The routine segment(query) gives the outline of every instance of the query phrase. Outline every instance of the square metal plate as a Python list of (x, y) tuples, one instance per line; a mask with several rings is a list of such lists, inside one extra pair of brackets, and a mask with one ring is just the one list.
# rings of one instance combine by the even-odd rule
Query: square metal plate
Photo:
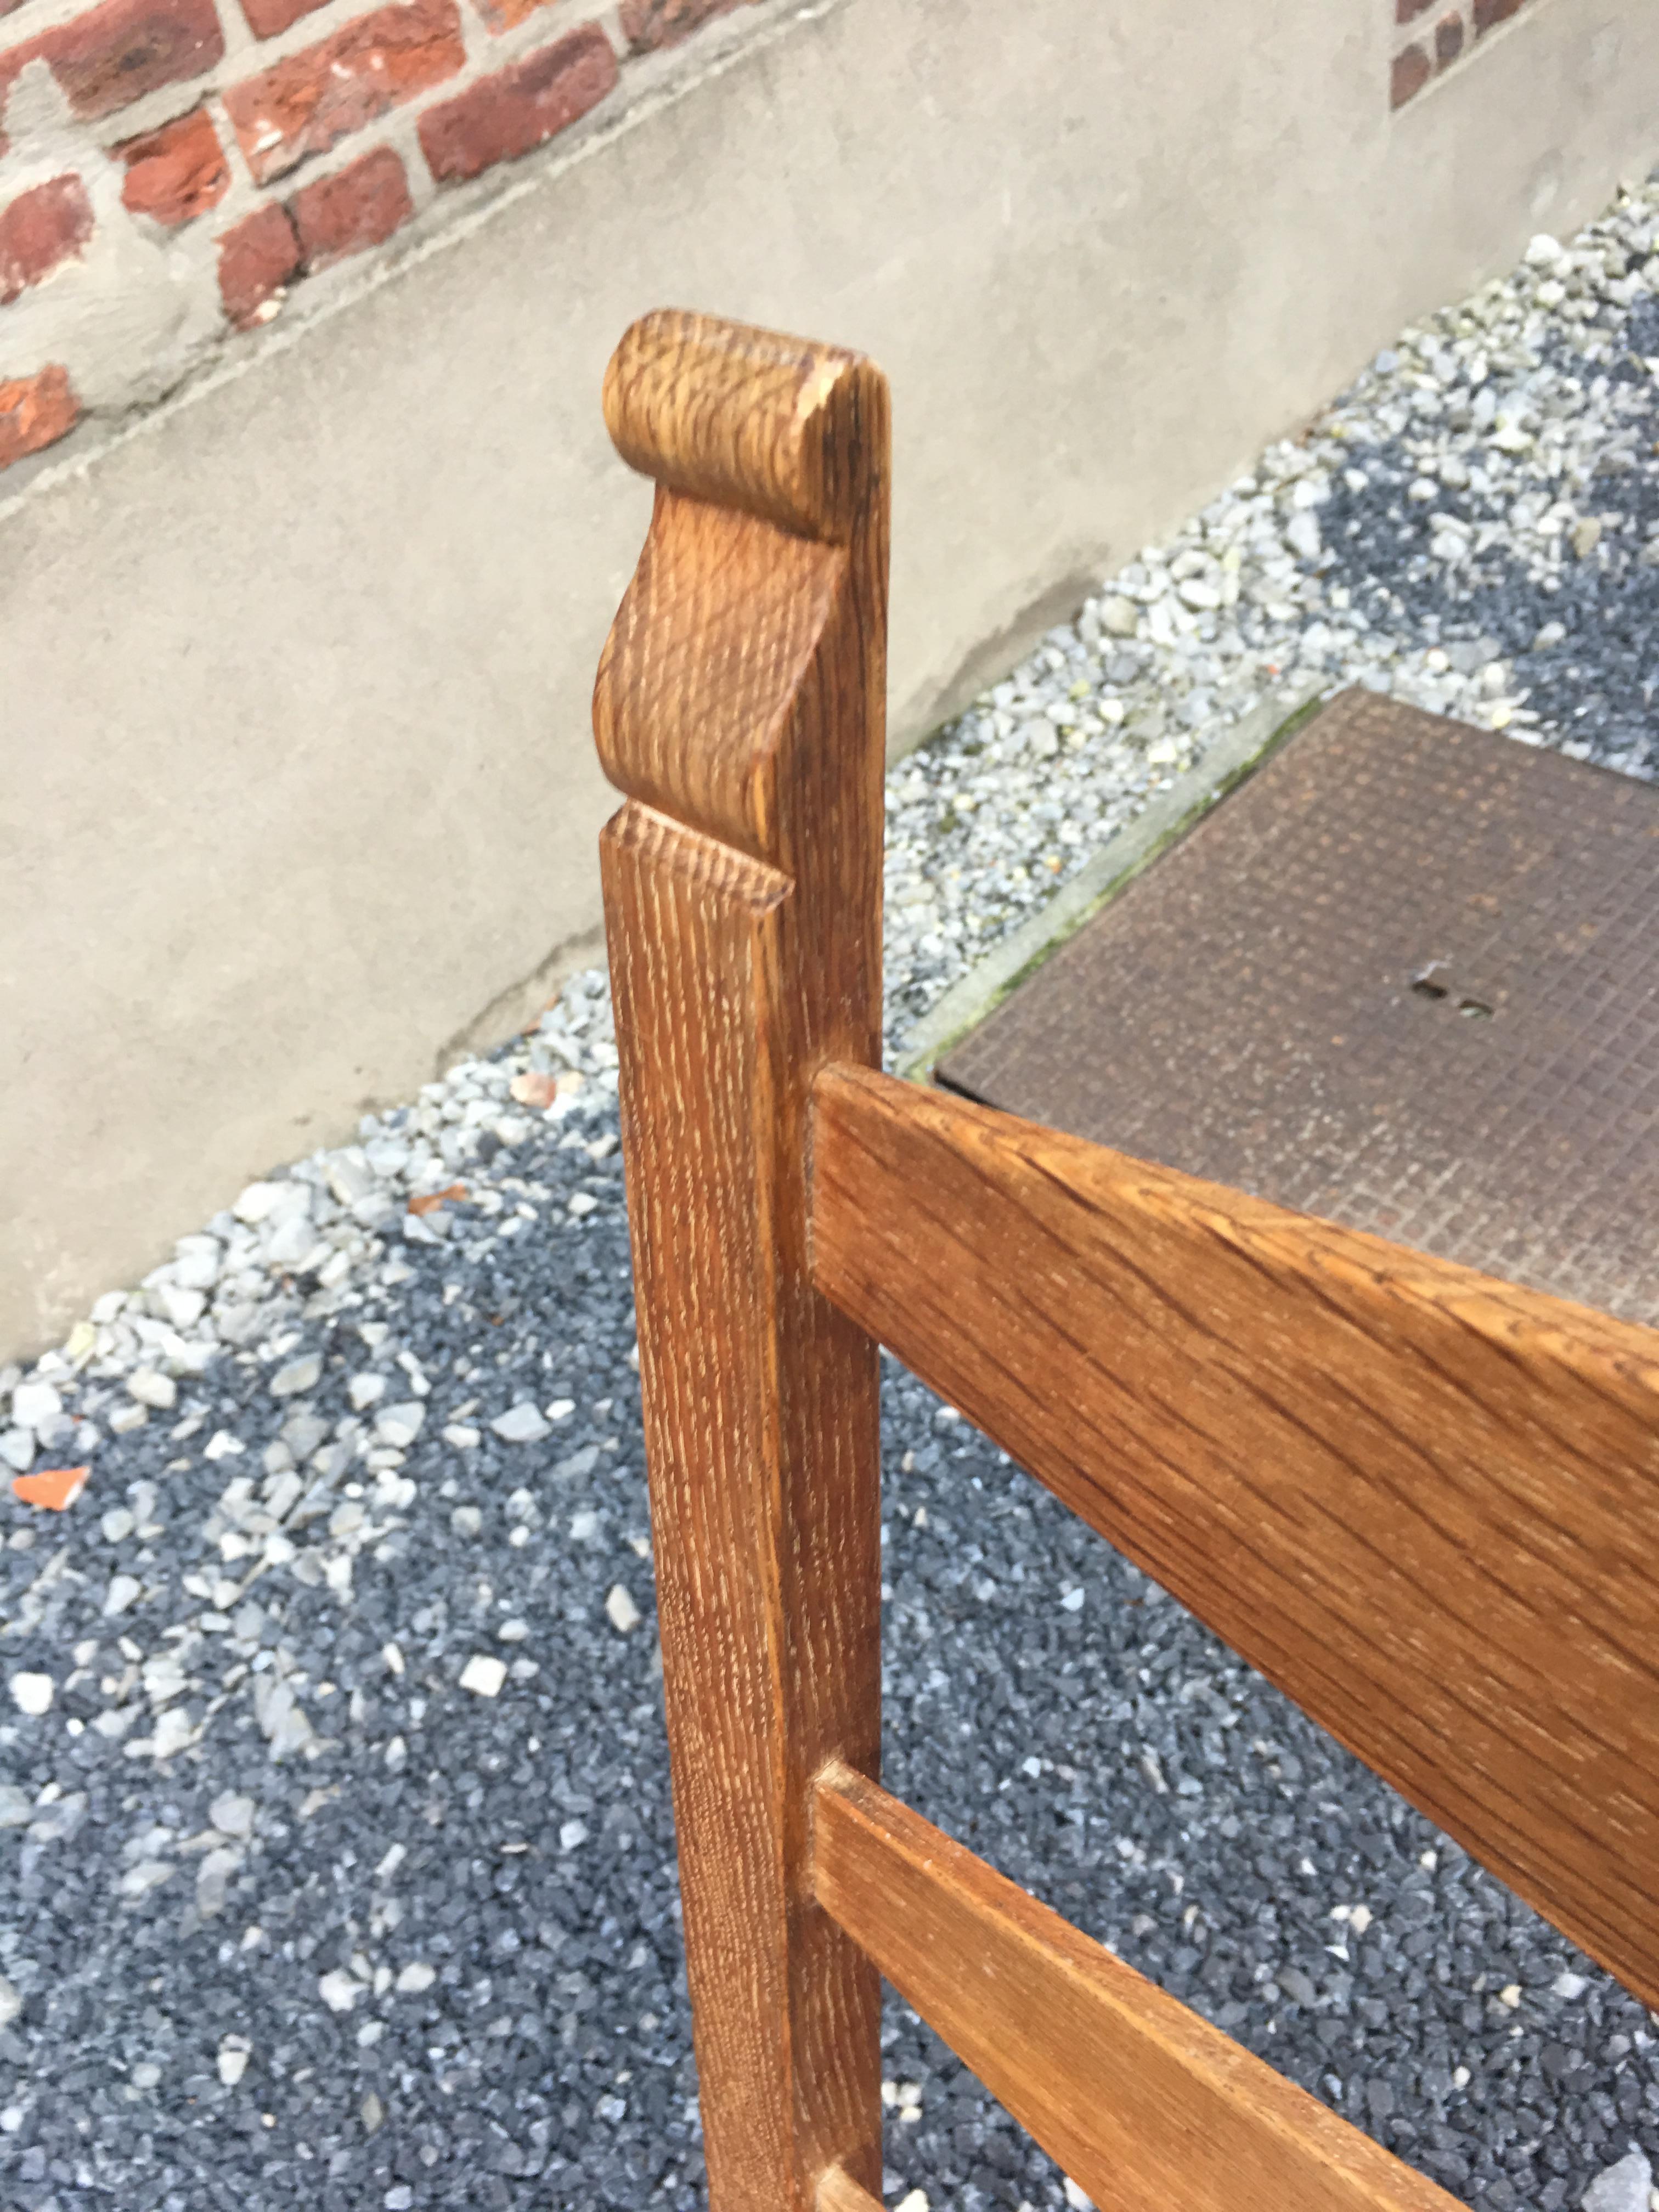
[(1095, 1141), (1648, 1324), (1659, 1323), (1659, 789), (1355, 690), (1330, 705), (1066, 945), (937, 1068), (939, 1080), (971, 1097)]

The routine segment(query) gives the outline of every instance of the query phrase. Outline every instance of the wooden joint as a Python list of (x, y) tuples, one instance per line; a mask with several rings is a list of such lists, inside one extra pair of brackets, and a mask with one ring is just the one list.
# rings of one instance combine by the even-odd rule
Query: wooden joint
[(839, 2163), (826, 2169), (820, 2178), (815, 2194), (815, 2212), (882, 2212), (881, 2202), (854, 2179)]

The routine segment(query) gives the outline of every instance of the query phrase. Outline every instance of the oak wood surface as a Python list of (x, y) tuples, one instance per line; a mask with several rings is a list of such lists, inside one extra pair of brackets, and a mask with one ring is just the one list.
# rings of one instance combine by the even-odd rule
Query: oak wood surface
[(836, 1066), (817, 1079), (811, 1124), (813, 1271), (819, 1286), (1363, 1758), (1651, 2005), (1659, 2001), (1659, 1334), (877, 1073)]
[(814, 1881), (820, 1901), (873, 1957), (889, 1979), (1070, 2175), (1109, 2212), (1453, 2212), (1454, 2200), (870, 1781), (842, 1767), (820, 1776), (814, 1795)]
[(815, 1788), (813, 1875), (818, 1899), (878, 1963), (884, 1973), (1073, 2179), (1113, 2212), (1231, 2212), (1258, 2206), (1305, 2212), (1452, 2212), (1446, 2195), (866, 1778), (842, 1767), (826, 1770)]
[(886, 386), (859, 357), (692, 317), (656, 315), (624, 337), (606, 381), (606, 415), (621, 451), (659, 483), (651, 532), (604, 654), (595, 695), (595, 731), (605, 769), (629, 799), (601, 839), (658, 1590), (686, 1949), (713, 2212), (810, 2212), (825, 2169), (879, 2187), (878, 1984), (872, 1966), (812, 1900), (805, 1867), (808, 1778), (830, 1753), (874, 1772), (878, 1757), (879, 1621), (877, 1383), (874, 1346), (811, 1285), (805, 1243), (805, 1126), (811, 1073), (827, 1056), (867, 1063), (878, 1054), (887, 475)]
[(825, 2170), (818, 2183), (816, 2212), (881, 2212), (881, 2201), (851, 2179), (844, 2168), (838, 2166)]

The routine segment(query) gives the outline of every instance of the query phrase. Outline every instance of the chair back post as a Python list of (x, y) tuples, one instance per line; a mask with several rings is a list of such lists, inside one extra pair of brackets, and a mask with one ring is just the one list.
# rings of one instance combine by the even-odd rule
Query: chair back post
[(812, 1287), (808, 1261), (805, 1152), (810, 1083), (822, 1064), (878, 1062), (889, 415), (884, 380), (858, 356), (688, 314), (659, 313), (627, 332), (605, 380), (605, 418), (619, 452), (658, 485), (651, 530), (601, 660), (593, 714), (601, 763), (627, 799), (601, 838), (657, 1585), (684, 1917), (711, 2203), (716, 2212), (811, 2212), (819, 2191), (880, 2191), (879, 1989), (876, 1971), (813, 1899), (807, 1830), (812, 1778), (831, 1759), (874, 1778), (880, 1736), (878, 1369), (872, 1342)]

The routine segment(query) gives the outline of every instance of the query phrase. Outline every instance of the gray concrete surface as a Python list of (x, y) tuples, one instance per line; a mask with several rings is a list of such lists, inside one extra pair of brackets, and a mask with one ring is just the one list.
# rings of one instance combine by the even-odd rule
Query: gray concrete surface
[(1383, 104), (1391, 8), (1334, 16), (1326, 0), (1203, 10), (1127, 0), (842, 0), (779, 17), (729, 66), (599, 137), (470, 230), (71, 471), (43, 476), (0, 525), (0, 1353), (38, 1347), (109, 1283), (129, 1280), (264, 1166), (343, 1133), (368, 1103), (404, 1093), (459, 1047), (507, 1033), (598, 943), (593, 835), (607, 808), (586, 725), (592, 666), (642, 532), (648, 498), (605, 446), (596, 394), (607, 351), (634, 313), (674, 301), (861, 344), (892, 374), (897, 405), (892, 731), (915, 739), (1080, 597), (1085, 582), (1217, 490), (1267, 439), (1300, 422), (1406, 319), (1509, 264), (1534, 229), (1569, 229), (1650, 161), (1659, 137), (1659, 15), (1641, 0), (1538, 4), (1395, 119)]

